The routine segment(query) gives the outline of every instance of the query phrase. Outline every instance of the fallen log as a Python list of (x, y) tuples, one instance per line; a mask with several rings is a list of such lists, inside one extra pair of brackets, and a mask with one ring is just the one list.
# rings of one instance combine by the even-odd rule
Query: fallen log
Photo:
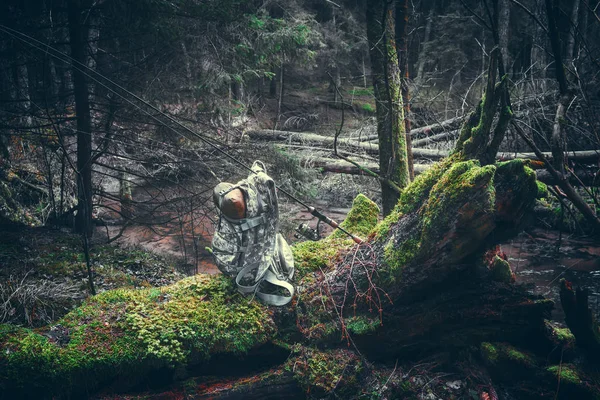
[[(565, 154), (567, 159), (571, 161), (575, 161), (579, 163), (593, 163), (600, 160), (600, 150), (587, 150), (583, 151), (567, 151)], [(532, 152), (498, 152), (497, 157), (498, 161), (503, 161), (517, 159), (541, 160)], [(541, 152), (548, 159), (552, 161), (553, 157), (551, 152)]]
[[(415, 137), (423, 135), (430, 135), (438, 133), (441, 131), (458, 128), (465, 118), (464, 116), (460, 116), (444, 121), (425, 126), (412, 129), (410, 133), (411, 137)], [(378, 139), (378, 135), (369, 135), (362, 138), (361, 137), (361, 141), (373, 141)]]
[[(334, 137), (323, 136), (311, 133), (305, 133), (281, 131), (255, 131), (248, 131), (247, 134), (251, 139), (269, 141), (287, 141), (293, 143), (324, 145), (328, 145), (333, 146), (334, 141)], [(378, 146), (371, 143), (362, 143), (352, 139), (345, 139), (338, 139), (338, 148), (347, 148), (356, 151), (363, 151), (369, 154), (379, 154)], [(431, 149), (413, 148), (413, 156), (416, 158), (423, 158), (437, 160), (447, 156), (449, 152), (444, 150)]]
[(456, 139), (460, 133), (457, 129), (452, 131), (446, 132), (427, 137), (420, 139), (412, 141), (413, 147), (425, 146), (429, 144), (437, 142), (442, 141), (449, 138), (452, 139)]
[[(365, 172), (345, 161), (327, 158), (311, 159), (306, 159), (302, 165), (308, 168), (319, 168), (322, 172), (339, 173), (354, 175), (367, 175)], [(575, 171), (576, 177), (570, 176), (570, 183), (576, 186), (591, 186), (595, 187), (600, 186), (600, 177), (597, 172), (587, 170), (579, 169)], [(548, 185), (557, 185), (556, 181), (548, 171), (544, 170), (537, 170), (536, 175), (538, 180)], [(432, 166), (432, 164), (415, 164), (415, 176), (424, 172)], [(373, 162), (358, 162), (363, 166), (377, 173), (379, 172), (378, 164)]]
[[(257, 140), (274, 141), (288, 141), (294, 143), (310, 143), (322, 145), (329, 145), (333, 146), (334, 137), (319, 135), (312, 133), (283, 131), (263, 130), (252, 130), (247, 132), (249, 137)], [(584, 151), (570, 151), (566, 153), (566, 157), (570, 160), (580, 163), (593, 163), (600, 160), (600, 150), (586, 150)], [(369, 154), (378, 154), (378, 146), (370, 143), (362, 143), (352, 139), (343, 138), (338, 140), (338, 146), (343, 147), (348, 147), (355, 150), (362, 150)], [(413, 156), (416, 158), (424, 158), (436, 160), (449, 156), (449, 152), (445, 150), (428, 149), (413, 147)], [(504, 161), (516, 159), (540, 160), (533, 152), (499, 152), (496, 157), (500, 161)], [(552, 152), (542, 152), (547, 158), (552, 159)]]

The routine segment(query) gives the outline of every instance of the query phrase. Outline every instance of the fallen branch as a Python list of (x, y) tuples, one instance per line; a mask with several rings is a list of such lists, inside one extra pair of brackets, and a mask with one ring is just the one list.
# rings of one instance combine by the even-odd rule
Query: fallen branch
[(431, 136), (416, 140), (411, 143), (415, 147), (424, 146), (433, 143), (441, 141), (448, 138), (455, 139), (459, 136), (459, 130), (452, 130), (454, 131), (445, 132)]
[[(557, 171), (544, 153), (542, 153), (532, 140), (515, 121), (511, 121), (513, 126), (517, 132), (534, 152), (537, 158), (541, 160), (545, 163), (547, 170), (556, 182), (556, 185), (560, 187), (572, 203), (597, 230), (600, 230), (600, 219), (589, 206), (574, 189), (565, 175)], [(598, 151), (590, 151), (590, 153), (600, 154)]]
[[(330, 158), (301, 158), (302, 164), (305, 168), (319, 168), (322, 172), (339, 173), (353, 175), (368, 175), (362, 170), (343, 160), (338, 160)], [(578, 179), (574, 178), (570, 178), (570, 183), (575, 186), (600, 186), (600, 177), (592, 171), (588, 170), (575, 170)], [(548, 185), (555, 185), (558, 183), (551, 174), (545, 170), (539, 170), (535, 172), (538, 180)], [(414, 164), (415, 175), (419, 175), (430, 168), (432, 164)], [(374, 162), (362, 162), (362, 166), (374, 172), (378, 172), (379, 168), (378, 164)]]

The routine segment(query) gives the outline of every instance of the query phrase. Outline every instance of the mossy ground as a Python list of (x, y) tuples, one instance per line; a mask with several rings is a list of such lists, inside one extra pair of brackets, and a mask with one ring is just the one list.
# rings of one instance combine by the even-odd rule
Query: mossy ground
[(242, 354), (267, 341), (276, 334), (276, 328), (267, 309), (256, 302), (250, 301), (237, 293), (230, 279), (222, 276), (197, 275), (163, 288), (111, 290), (88, 299), (82, 306), (69, 313), (54, 326), (35, 331), (4, 325), (0, 329), (0, 387), (23, 393), (51, 392), (60, 389), (65, 391), (96, 387), (100, 382), (112, 380), (121, 374), (127, 376), (138, 376), (145, 370), (161, 367), (174, 367), (181, 364), (196, 363), (206, 360), (216, 353)]

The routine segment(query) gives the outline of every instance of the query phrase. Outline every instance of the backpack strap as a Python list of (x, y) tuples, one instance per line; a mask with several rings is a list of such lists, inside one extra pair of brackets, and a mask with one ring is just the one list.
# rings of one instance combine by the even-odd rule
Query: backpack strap
[(264, 214), (255, 217), (239, 219), (234, 219), (230, 218), (223, 214), (221, 214), (221, 217), (231, 223), (231, 224), (240, 226), (242, 232), (247, 231), (260, 225), (265, 223), (266, 221)]
[(256, 292), (256, 296), (264, 302), (271, 305), (278, 306), (282, 306), (288, 304), (292, 299), (294, 295), (295, 291), (294, 286), (287, 282), (282, 280), (278, 279), (276, 275), (269, 269), (266, 273), (264, 279), (268, 282), (274, 285), (285, 288), (290, 294), (290, 296), (285, 296), (269, 294), (263, 293), (259, 291)]
[[(287, 282), (279, 279), (269, 268), (264, 275), (264, 277), (253, 284), (249, 285), (242, 285), (241, 282), (244, 276), (251, 272), (259, 266), (255, 265), (248, 265), (241, 270), (236, 277), (235, 281), (239, 292), (244, 295), (255, 293), (255, 295), (265, 303), (274, 306), (282, 306), (288, 304), (293, 298), (295, 291), (294, 286)], [(285, 296), (269, 294), (258, 291), (258, 287), (263, 280), (264, 280), (276, 286), (282, 287), (287, 290), (290, 294), (289, 296)]]

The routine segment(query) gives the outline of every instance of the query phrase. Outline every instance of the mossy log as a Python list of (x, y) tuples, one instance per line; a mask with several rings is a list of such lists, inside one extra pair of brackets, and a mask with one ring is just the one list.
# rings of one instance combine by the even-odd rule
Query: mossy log
[[(495, 108), (504, 92), (492, 84), (487, 87), (490, 94), (464, 124), (459, 145), (451, 156), (432, 166), (404, 189), (392, 213), (378, 223), (379, 209), (372, 201), (359, 194), (341, 227), (367, 240), (358, 245), (338, 230), (321, 241), (300, 243), (293, 248), (297, 269), (297, 295), (289, 307), (268, 307), (238, 294), (231, 280), (223, 276), (196, 275), (166, 287), (137, 290), (111, 290), (93, 297), (51, 326), (35, 330), (0, 324), (0, 392), (7, 398), (84, 397), (101, 389), (106, 393), (145, 389), (191, 376), (200, 377), (190, 383), (194, 398), (240, 398), (241, 389), (246, 397), (284, 398), (284, 390), (300, 397), (329, 397), (354, 398), (362, 396), (398, 398), (422, 397), (429, 382), (404, 379), (414, 366), (401, 373), (371, 363), (417, 362), (424, 357), (436, 357), (450, 365), (458, 358), (487, 360), (494, 383), (503, 379), (493, 366), (494, 359), (510, 359), (534, 371), (525, 391), (543, 398), (597, 398), (597, 374), (557, 362), (553, 343), (569, 335), (549, 327), (546, 321), (554, 304), (514, 284), (514, 273), (497, 243), (522, 229), (544, 188), (536, 179), (535, 172), (522, 160), (493, 163), (494, 147), (505, 126), (503, 121), (492, 130)], [(488, 375), (472, 372), (458, 393), (455, 385), (439, 390), (447, 398), (466, 398), (490, 383)], [(250, 379), (239, 379), (216, 397), (214, 385), (228, 386), (239, 369)], [(502, 343), (502, 347), (480, 349), (481, 343)], [(549, 389), (556, 381), (563, 387), (559, 390)]]
[[(250, 366), (259, 358), (282, 364), (288, 355), (276, 356), (286, 346), (302, 346), (294, 352), (305, 353), (315, 346), (344, 347), (351, 340), (368, 358), (386, 360), (463, 348), (485, 340), (522, 341), (543, 330), (543, 322), (552, 305), (511, 284), (510, 266), (503, 274), (492, 274), (492, 261), (495, 256), (494, 239), (500, 236), (498, 230), (515, 229), (534, 202), (538, 190), (534, 173), (519, 160), (483, 167), (472, 161), (458, 162), (447, 160), (423, 174), (405, 191), (394, 213), (378, 224), (378, 207), (364, 196), (359, 196), (343, 224), (346, 229), (370, 240), (362, 245), (355, 245), (339, 231), (320, 241), (302, 243), (293, 248), (298, 268), (299, 295), (289, 308), (274, 309), (240, 296), (228, 278), (199, 275), (159, 289), (111, 290), (93, 297), (52, 326), (33, 331), (3, 324), (0, 332), (0, 389), (17, 397), (77, 396), (107, 387), (117, 391), (139, 387), (152, 376), (160, 376), (159, 381), (185, 377), (194, 371), (213, 371), (219, 363), (236, 364), (245, 358)], [(310, 364), (319, 353), (312, 353), (292, 368), (294, 374), (326, 363)], [(306, 370), (304, 388), (315, 384), (321, 375)], [(336, 385), (336, 391), (350, 388), (360, 380)], [(324, 379), (319, 389), (324, 396), (332, 389)], [(358, 357), (355, 352), (342, 357)]]

